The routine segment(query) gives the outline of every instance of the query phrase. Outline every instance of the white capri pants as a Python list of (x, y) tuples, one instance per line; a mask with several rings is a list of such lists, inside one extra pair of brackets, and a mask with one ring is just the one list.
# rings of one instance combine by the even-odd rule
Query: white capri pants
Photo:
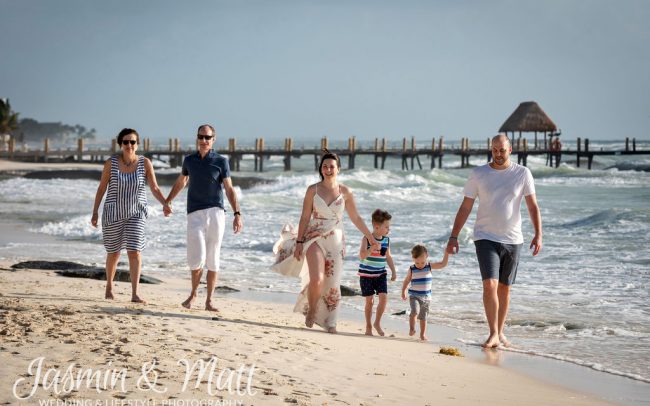
[(210, 271), (218, 272), (220, 265), (220, 250), (225, 228), (225, 214), (223, 209), (218, 207), (207, 208), (209, 209), (197, 210), (187, 215), (187, 259), (190, 270), (194, 270), (207, 268)]

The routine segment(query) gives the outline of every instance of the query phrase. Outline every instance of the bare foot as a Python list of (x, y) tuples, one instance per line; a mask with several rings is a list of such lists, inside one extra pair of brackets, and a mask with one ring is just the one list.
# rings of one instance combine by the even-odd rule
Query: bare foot
[(308, 312), (305, 317), (305, 326), (309, 328), (312, 328), (314, 324), (314, 315), (309, 312)]
[(337, 332), (336, 327), (329, 327), (327, 330), (328, 333), (333, 334), (337, 334)]
[(385, 334), (380, 325), (379, 322), (375, 322), (373, 325), (377, 332), (380, 336), (384, 336)]
[(415, 329), (410, 329), (409, 332), (409, 336), (411, 336), (415, 335), (416, 331)]
[(217, 308), (212, 306), (211, 302), (206, 302), (205, 309), (205, 310), (213, 312), (219, 312), (219, 310)]
[(499, 340), (497, 334), (491, 334), (488, 338), (482, 345), (483, 348), (495, 348), (499, 345)]
[(190, 297), (183, 302), (182, 303), (181, 305), (185, 308), (187, 309), (191, 309), (192, 304), (196, 297), (195, 295), (190, 295)]
[(114, 296), (112, 292), (112, 291), (107, 290), (105, 293), (105, 299), (114, 300)]
[(502, 345), (507, 348), (511, 346), (511, 344), (510, 342), (504, 334), (500, 334), (499, 336), (499, 340)]
[(146, 304), (148, 303), (143, 299), (136, 295), (131, 297), (131, 302), (135, 303)]
[(367, 325), (366, 329), (365, 334), (366, 335), (372, 336), (373, 335), (372, 331), (372, 327), (368, 327)]
[(427, 342), (428, 341), (428, 337), (425, 335), (420, 335), (420, 340), (424, 342)]

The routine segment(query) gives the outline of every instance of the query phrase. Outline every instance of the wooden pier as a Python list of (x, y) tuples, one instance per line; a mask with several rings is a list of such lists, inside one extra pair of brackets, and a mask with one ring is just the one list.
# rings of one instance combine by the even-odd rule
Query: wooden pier
[[(458, 156), (462, 167), (467, 167), (471, 156), (483, 156), (488, 162), (491, 158), (491, 138), (488, 138), (483, 147), (471, 147), (469, 138), (461, 138), (460, 147), (449, 148), (445, 146), (444, 137), (432, 138), (430, 148), (417, 148), (415, 137), (403, 138), (401, 148), (388, 148), (386, 139), (375, 139), (374, 147), (364, 149), (357, 146), (356, 137), (349, 137), (347, 148), (329, 148), (328, 138), (322, 137), (320, 147), (295, 149), (293, 138), (285, 138), (283, 148), (266, 148), (264, 138), (256, 138), (254, 148), (238, 148), (236, 139), (229, 139), (227, 149), (219, 152), (229, 157), (232, 171), (239, 171), (244, 155), (254, 157), (254, 171), (264, 172), (264, 162), (272, 156), (283, 157), (285, 171), (291, 170), (291, 159), (312, 155), (316, 168), (323, 149), (327, 148), (347, 160), (347, 169), (354, 169), (356, 156), (369, 155), (374, 157), (374, 168), (384, 169), (387, 158), (401, 160), (401, 166), (404, 170), (423, 169), (421, 158), (428, 160), (430, 169), (442, 168), (443, 158), (447, 156)], [(528, 140), (520, 138), (513, 140), (513, 152), (519, 164), (526, 165), (528, 156), (535, 155), (546, 155), (546, 165), (557, 168), (564, 157), (576, 157), (576, 167), (581, 167), (581, 160), (586, 160), (587, 168), (591, 170), (594, 156), (609, 155), (637, 155), (650, 154), (650, 150), (636, 150), (636, 138), (625, 138), (625, 149), (616, 151), (591, 150), (589, 139), (577, 138), (576, 150), (556, 149), (546, 138), (538, 143), (537, 137), (533, 146), (529, 145)], [(20, 151), (15, 149), (15, 141), (11, 139), (7, 151), (0, 151), (0, 158), (5, 159), (36, 162), (60, 161), (73, 162), (102, 162), (120, 149), (113, 139), (109, 149), (85, 149), (83, 138), (78, 140), (76, 148), (51, 150), (49, 140), (45, 139), (41, 150)], [(184, 156), (196, 149), (181, 149), (179, 139), (169, 139), (167, 148), (152, 149), (150, 139), (144, 139), (140, 147), (140, 153), (146, 156), (168, 161), (171, 167), (180, 166)]]

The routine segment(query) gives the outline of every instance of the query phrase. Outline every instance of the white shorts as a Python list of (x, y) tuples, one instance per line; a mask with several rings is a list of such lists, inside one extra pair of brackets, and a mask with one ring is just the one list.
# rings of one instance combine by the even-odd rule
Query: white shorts
[(223, 208), (213, 207), (208, 209), (198, 210), (187, 215), (187, 259), (190, 270), (204, 269), (204, 267), (211, 271), (218, 272), (220, 265), (220, 250), (225, 228), (225, 214)]

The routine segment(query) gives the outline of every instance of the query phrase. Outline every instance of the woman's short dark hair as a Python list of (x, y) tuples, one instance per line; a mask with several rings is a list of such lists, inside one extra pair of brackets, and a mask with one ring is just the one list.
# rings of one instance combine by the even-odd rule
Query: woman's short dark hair
[(340, 159), (338, 155), (329, 151), (328, 149), (323, 149), (324, 154), (321, 157), (319, 165), (319, 169), (318, 169), (321, 180), (324, 180), (324, 177), (322, 173), (322, 167), (324, 163), (325, 160), (330, 159), (336, 160), (337, 164), (337, 167), (340, 168)]
[(137, 131), (133, 129), (129, 128), (123, 128), (119, 133), (117, 137), (117, 143), (121, 145), (123, 138), (127, 135), (133, 134), (136, 136), (136, 140), (139, 145), (139, 135)]

